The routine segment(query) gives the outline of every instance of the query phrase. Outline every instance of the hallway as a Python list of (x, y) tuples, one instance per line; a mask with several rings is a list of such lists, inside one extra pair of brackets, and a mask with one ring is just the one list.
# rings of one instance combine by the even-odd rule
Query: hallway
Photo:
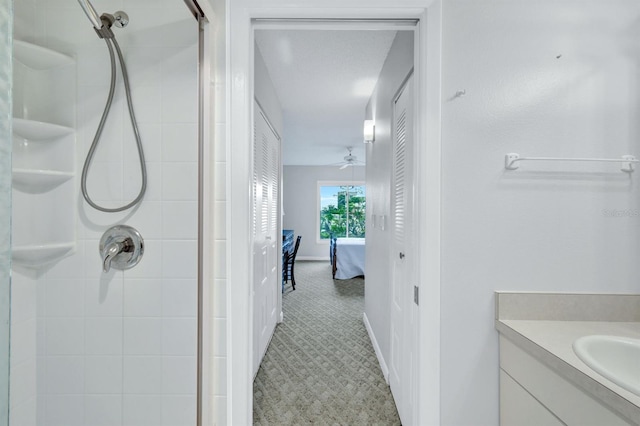
[(364, 305), (364, 278), (332, 281), (329, 262), (298, 261), (296, 265), (296, 290), (292, 291), (289, 282), (283, 295), (284, 323), (278, 325), (254, 382), (254, 424), (264, 425), (323, 424), (373, 424), (388, 425), (401, 424), (388, 386), (384, 379), (362, 320)]

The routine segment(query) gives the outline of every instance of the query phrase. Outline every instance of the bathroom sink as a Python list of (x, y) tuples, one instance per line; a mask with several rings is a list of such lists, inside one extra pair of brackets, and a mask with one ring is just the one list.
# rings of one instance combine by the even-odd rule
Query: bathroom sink
[(640, 396), (640, 339), (603, 335), (592, 335), (579, 338), (573, 343), (573, 350), (580, 359), (591, 368), (614, 383), (639, 396)]

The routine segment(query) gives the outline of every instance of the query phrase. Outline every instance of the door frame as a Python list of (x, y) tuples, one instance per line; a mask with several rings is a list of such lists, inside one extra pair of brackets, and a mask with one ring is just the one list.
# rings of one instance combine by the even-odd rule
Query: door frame
[(227, 140), (229, 166), (227, 170), (228, 188), (227, 285), (227, 424), (252, 424), (253, 411), (252, 363), (253, 355), (253, 303), (251, 295), (252, 271), (250, 223), (251, 211), (253, 88), (254, 19), (310, 20), (315, 24), (340, 20), (418, 20), (418, 42), (415, 49), (416, 119), (416, 143), (417, 165), (415, 180), (416, 231), (418, 236), (417, 257), (423, 259), (417, 272), (422, 291), (418, 322), (420, 337), (418, 345), (421, 362), (418, 374), (419, 413), (418, 424), (440, 424), (440, 268), (441, 142), (440, 138), (441, 22), (442, 0), (371, 0), (365, 3), (360, 0), (313, 0), (293, 6), (288, 0), (235, 0), (227, 3), (226, 40)]

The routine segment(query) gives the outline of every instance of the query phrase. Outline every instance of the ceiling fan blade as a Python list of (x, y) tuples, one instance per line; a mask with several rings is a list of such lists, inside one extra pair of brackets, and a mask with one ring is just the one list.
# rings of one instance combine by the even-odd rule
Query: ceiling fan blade
[(352, 163), (347, 163), (343, 165), (339, 168), (341, 170), (353, 165)]

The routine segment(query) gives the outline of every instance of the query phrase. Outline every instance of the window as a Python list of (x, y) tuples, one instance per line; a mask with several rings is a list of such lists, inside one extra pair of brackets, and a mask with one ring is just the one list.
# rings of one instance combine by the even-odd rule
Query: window
[(361, 238), (365, 238), (366, 200), (366, 196), (365, 185), (361, 183), (327, 183), (319, 182), (318, 186), (319, 208), (319, 236), (320, 240), (328, 240), (332, 237)]

